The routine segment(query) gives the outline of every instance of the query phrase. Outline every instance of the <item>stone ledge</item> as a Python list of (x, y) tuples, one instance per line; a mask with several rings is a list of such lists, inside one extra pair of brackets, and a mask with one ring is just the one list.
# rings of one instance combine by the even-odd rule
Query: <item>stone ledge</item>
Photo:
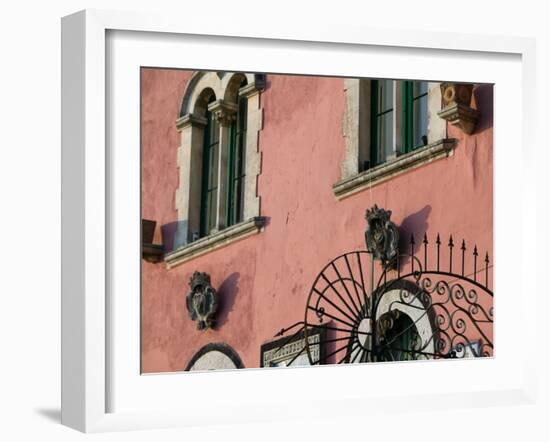
[(443, 139), (430, 144), (418, 150), (402, 155), (395, 159), (340, 181), (333, 185), (333, 192), (338, 199), (342, 199), (386, 181), (395, 176), (438, 159), (447, 157), (451, 155), (456, 143), (456, 139)]
[(163, 246), (159, 244), (155, 244), (143, 243), (142, 246), (142, 257), (148, 262), (157, 263), (162, 261), (163, 251)]
[(169, 253), (164, 256), (164, 260), (169, 269), (181, 264), (194, 258), (232, 243), (261, 232), (266, 224), (266, 217), (255, 217), (239, 223), (180, 247), (174, 251)]
[(438, 116), (453, 125), (458, 127), (468, 134), (472, 134), (474, 132), (477, 121), (479, 117), (479, 111), (470, 107), (458, 103), (444, 108), (438, 112)]

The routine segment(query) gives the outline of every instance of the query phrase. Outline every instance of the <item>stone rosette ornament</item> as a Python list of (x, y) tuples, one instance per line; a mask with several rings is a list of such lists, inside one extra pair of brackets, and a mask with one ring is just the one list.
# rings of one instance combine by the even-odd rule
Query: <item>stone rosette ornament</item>
[(395, 267), (399, 250), (398, 251), (399, 235), (398, 228), (390, 219), (392, 211), (380, 208), (375, 204), (372, 208), (367, 210), (366, 215), (366, 219), (369, 227), (365, 233), (365, 238), (368, 251), (372, 254), (374, 259), (380, 260), (384, 268), (390, 268)]
[(210, 277), (207, 273), (195, 271), (188, 282), (191, 290), (186, 297), (186, 306), (191, 320), (197, 321), (197, 330), (205, 330), (212, 327), (214, 323), (214, 319), (218, 306), (218, 296), (216, 290), (212, 287)]

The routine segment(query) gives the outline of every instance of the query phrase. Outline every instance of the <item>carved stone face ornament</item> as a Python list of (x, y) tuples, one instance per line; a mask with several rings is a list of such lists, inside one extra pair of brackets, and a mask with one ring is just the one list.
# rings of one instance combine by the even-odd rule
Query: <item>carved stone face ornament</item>
[(214, 317), (216, 313), (218, 305), (218, 297), (216, 291), (211, 285), (210, 277), (207, 273), (195, 271), (191, 277), (189, 283), (191, 289), (186, 298), (186, 304), (191, 320), (197, 321), (197, 330), (205, 330), (212, 327), (214, 323)]
[(398, 249), (399, 234), (396, 225), (390, 219), (391, 215), (391, 211), (378, 208), (376, 204), (371, 208), (366, 211), (366, 219), (368, 223), (368, 228), (365, 234), (367, 248), (372, 254), (374, 258), (380, 260), (383, 266), (386, 268), (395, 266), (397, 257), (399, 252)]

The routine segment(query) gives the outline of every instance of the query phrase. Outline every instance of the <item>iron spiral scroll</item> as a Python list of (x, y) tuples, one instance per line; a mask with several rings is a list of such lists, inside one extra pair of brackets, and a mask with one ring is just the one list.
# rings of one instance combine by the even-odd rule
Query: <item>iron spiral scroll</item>
[[(304, 336), (304, 347), (287, 365), (291, 365), (301, 354), (307, 354), (310, 365), (456, 358), (493, 356), (493, 294), (489, 287), (491, 267), (488, 254), (481, 261), (476, 245), (469, 254), (464, 240), (452, 263), (454, 243), (451, 235), (444, 254), (440, 235), (435, 239), (433, 256), (429, 259), (427, 236), (425, 234), (419, 250), (415, 254), (415, 237), (410, 238), (410, 253), (398, 255), (392, 266), (380, 266), (369, 251), (362, 250), (345, 253), (330, 261), (315, 278), (307, 298), (303, 320), (279, 331), (276, 336), (288, 335), (288, 339), (282, 343), (281, 348), (299, 335)], [(315, 351), (315, 346), (326, 346), (323, 352)], [(321, 340), (311, 339), (323, 331)]]

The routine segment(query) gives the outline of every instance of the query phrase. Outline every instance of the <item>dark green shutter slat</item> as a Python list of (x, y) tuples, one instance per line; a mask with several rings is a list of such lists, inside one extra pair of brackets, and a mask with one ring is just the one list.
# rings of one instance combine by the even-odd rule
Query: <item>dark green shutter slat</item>
[(228, 157), (227, 206), (226, 215), (227, 221), (227, 225), (232, 225), (243, 220), (244, 189), (245, 169), (245, 154), (246, 140), (247, 118), (247, 97), (238, 97), (238, 109), (236, 121), (232, 124), (231, 128)]
[(216, 218), (217, 196), (218, 184), (217, 179), (219, 152), (219, 127), (211, 112), (206, 111), (207, 124), (204, 133), (202, 169), (201, 190), (201, 199), (199, 230), (199, 237), (207, 236), (215, 225)]
[(371, 80), (371, 116), (370, 120), (371, 136), (370, 168), (376, 166), (378, 160), (377, 157), (377, 152), (378, 148), (377, 145), (378, 129), (377, 124), (378, 102), (378, 80)]

